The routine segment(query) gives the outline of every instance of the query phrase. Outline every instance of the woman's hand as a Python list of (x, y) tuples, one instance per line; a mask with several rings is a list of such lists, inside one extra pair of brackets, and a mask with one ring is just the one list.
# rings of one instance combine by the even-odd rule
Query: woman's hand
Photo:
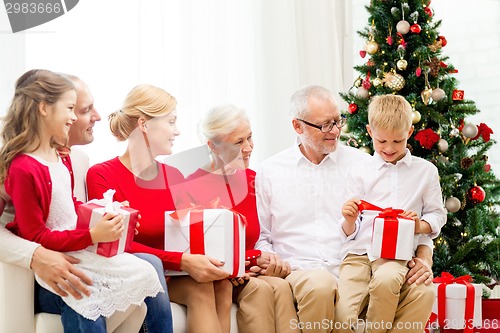
[(182, 256), (180, 269), (188, 273), (194, 280), (200, 283), (205, 282), (210, 282), (227, 278), (229, 274), (218, 267), (224, 266), (222, 262), (214, 258), (209, 257), (204, 255), (188, 254), (184, 253)]

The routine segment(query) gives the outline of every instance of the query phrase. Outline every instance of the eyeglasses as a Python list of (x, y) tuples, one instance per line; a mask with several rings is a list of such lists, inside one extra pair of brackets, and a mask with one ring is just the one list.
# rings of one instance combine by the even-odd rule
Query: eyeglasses
[(343, 114), (340, 119), (327, 124), (319, 125), (314, 124), (302, 119), (297, 118), (295, 119), (304, 123), (309, 126), (319, 129), (322, 133), (326, 133), (330, 132), (333, 128), (334, 125), (338, 128), (339, 128), (343, 127), (346, 123), (347, 119)]

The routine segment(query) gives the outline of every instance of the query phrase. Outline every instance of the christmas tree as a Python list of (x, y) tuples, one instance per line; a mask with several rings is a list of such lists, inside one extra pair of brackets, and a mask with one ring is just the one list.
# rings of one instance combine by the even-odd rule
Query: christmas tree
[(433, 20), (433, 10), (429, 0), (373, 0), (366, 8), (369, 14), (368, 26), (357, 34), (366, 40), (365, 49), (360, 51), (360, 56), (367, 60), (364, 64), (354, 67), (359, 74), (350, 90), (340, 95), (349, 105), (346, 112), (347, 124), (341, 138), (347, 144), (371, 153), (373, 148), (365, 126), (368, 122), (367, 111), (371, 96), (383, 94), (398, 94), (404, 96), (413, 108), (414, 135), (408, 140), (408, 147), (412, 154), (428, 160), (435, 164), (439, 171), (444, 203), (448, 213), (447, 222), (434, 242), (434, 272), (436, 276), (445, 271), (457, 276), (470, 274), (476, 283), (498, 284), (500, 273), (500, 253), (499, 182), (488, 163), (488, 151), (495, 142), (489, 138), (493, 131), (486, 123), (474, 124), (466, 119), (479, 112), (473, 101), (465, 99), (456, 76), (457, 71), (443, 53), (448, 40), (439, 34), (440, 20)]

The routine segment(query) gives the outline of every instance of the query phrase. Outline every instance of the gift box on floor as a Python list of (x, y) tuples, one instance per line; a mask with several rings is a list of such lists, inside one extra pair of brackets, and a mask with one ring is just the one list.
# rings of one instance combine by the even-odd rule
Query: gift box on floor
[(464, 333), (473, 332), (472, 327), (482, 327), (482, 285), (470, 283), (471, 279), (470, 276), (463, 276), (455, 278), (449, 273), (443, 272), (441, 276), (434, 279), (436, 291), (436, 300), (434, 304), (432, 312), (437, 314), (437, 322), (440, 327), (446, 329), (464, 329)]
[(104, 195), (104, 199), (95, 199), (83, 204), (79, 206), (78, 215), (77, 229), (88, 229), (94, 226), (97, 222), (101, 220), (106, 213), (121, 213), (124, 217), (124, 231), (118, 240), (111, 242), (102, 242), (89, 246), (87, 250), (103, 256), (110, 257), (124, 252), (129, 248), (135, 233), (135, 227), (138, 220), (139, 211), (131, 208), (122, 206), (119, 202), (113, 202), (112, 198), (115, 191), (113, 190), (108, 190)]
[(379, 258), (405, 260), (410, 260), (414, 254), (413, 245), (415, 225), (413, 219), (407, 218), (399, 215), (404, 210), (388, 208), (384, 209), (362, 200), (359, 206), (359, 211), (368, 210), (381, 211), (373, 221), (372, 244), (372, 257)]
[[(181, 252), (193, 254), (203, 254), (221, 261), (225, 264), (220, 268), (229, 273), (231, 277), (238, 276), (242, 276), (245, 272), (245, 234), (246, 220), (242, 215), (227, 209), (191, 209), (191, 210), (172, 212), (165, 212), (165, 251)], [(187, 272), (183, 272), (168, 270), (165, 275), (187, 275)]]

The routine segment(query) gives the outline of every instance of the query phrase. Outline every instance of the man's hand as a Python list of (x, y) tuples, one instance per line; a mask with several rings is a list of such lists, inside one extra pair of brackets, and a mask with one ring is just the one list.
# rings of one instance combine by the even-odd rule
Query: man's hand
[[(273, 253), (267, 252), (262, 252), (261, 257), (258, 258), (257, 261), (258, 264), (261, 269), (259, 272), (260, 275), (274, 276), (284, 278), (290, 274), (291, 270), (290, 264), (282, 259), (279, 255)], [(249, 269), (253, 272), (252, 268)]]
[(408, 265), (410, 269), (407, 274), (407, 280), (408, 284), (416, 283), (417, 285), (423, 283), (427, 285), (431, 284), (433, 280), (432, 263), (432, 250), (427, 246), (423, 245), (419, 245), (416, 251), (416, 256), (409, 261)]
[(204, 255), (199, 255), (189, 254), (183, 253), (181, 261), (181, 270), (186, 272), (196, 281), (200, 283), (206, 282), (210, 282), (227, 278), (229, 274), (218, 267), (223, 266), (223, 263), (218, 260)]
[(68, 293), (77, 299), (82, 299), (82, 294), (90, 297), (90, 292), (86, 285), (92, 285), (92, 280), (74, 265), (80, 261), (78, 259), (59, 252), (52, 251), (40, 246), (35, 251), (32, 258), (31, 266), (32, 270), (56, 292), (59, 296), (68, 296)]
[(232, 284), (236, 287), (240, 285), (242, 285), (247, 281), (249, 280), (250, 276), (249, 274), (245, 274), (241, 277), (237, 277), (229, 279)]

